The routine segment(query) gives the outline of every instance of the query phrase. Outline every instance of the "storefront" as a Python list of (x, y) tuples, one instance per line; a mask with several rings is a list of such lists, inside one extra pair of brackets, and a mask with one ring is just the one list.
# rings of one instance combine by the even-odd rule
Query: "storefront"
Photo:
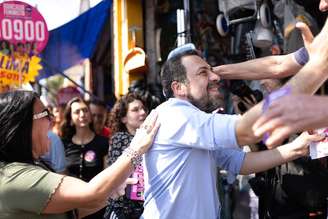
[[(287, 1), (265, 0), (261, 1), (251, 0), (244, 1), (232, 0), (216, 0), (192, 1), (182, 0), (178, 1), (170, 0), (150, 1), (108, 0), (101, 3), (108, 2), (111, 6), (105, 14), (109, 17), (101, 24), (103, 28), (92, 43), (94, 47), (89, 54), (91, 69), (91, 77), (88, 83), (91, 92), (96, 96), (107, 101), (114, 102), (114, 99), (128, 92), (129, 88), (138, 86), (148, 90), (162, 101), (159, 73), (161, 66), (165, 60), (170, 50), (177, 47), (179, 37), (184, 37), (186, 42), (193, 42), (198, 49), (202, 51), (204, 58), (213, 66), (226, 63), (240, 62), (252, 58), (275, 54), (292, 52), (302, 46), (302, 39), (298, 32), (288, 24), (294, 24), (296, 19), (306, 21), (315, 33), (321, 28), (325, 17), (318, 10), (319, 0), (311, 1)], [(177, 34), (177, 9), (183, 9), (185, 31)], [(267, 34), (267, 38), (255, 41), (250, 34), (257, 35), (259, 23), (263, 26)], [(219, 19), (220, 15), (226, 19), (227, 27)], [(62, 54), (61, 57), (75, 58), (69, 54)], [(49, 49), (52, 55), (55, 50)], [(288, 4), (289, 12), (285, 9)]]
[[(178, 1), (170, 0), (161, 0), (159, 1), (147, 1), (144, 4), (145, 30), (145, 50), (150, 59), (151, 66), (147, 77), (149, 83), (158, 83), (160, 68), (167, 56), (170, 50), (178, 46), (178, 40), (179, 36), (185, 37), (185, 41), (194, 43), (198, 49), (202, 51), (204, 58), (213, 66), (222, 64), (239, 62), (254, 58), (266, 56), (273, 54), (284, 54), (293, 52), (304, 45), (301, 35), (294, 25), (297, 20), (302, 21), (308, 24), (314, 34), (319, 32), (327, 16), (318, 10), (319, 0), (311, 1), (285, 0), (287, 1), (265, 0), (260, 1), (252, 0), (202, 0), (192, 1), (182, 0)], [(177, 12), (180, 9), (184, 9), (184, 22), (185, 32), (178, 33), (177, 27), (178, 23)], [(225, 21), (221, 20), (224, 16)]]

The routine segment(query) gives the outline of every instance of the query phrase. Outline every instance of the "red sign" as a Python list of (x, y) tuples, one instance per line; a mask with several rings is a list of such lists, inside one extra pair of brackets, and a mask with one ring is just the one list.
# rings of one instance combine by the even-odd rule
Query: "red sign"
[(37, 9), (26, 3), (17, 1), (7, 1), (0, 4), (0, 39), (2, 42), (6, 42), (17, 47), (21, 44), (25, 46), (25, 50), (29, 49), (31, 51), (24, 51), (27, 52), (39, 53), (43, 50), (47, 43), (49, 35), (46, 23), (44, 19)]

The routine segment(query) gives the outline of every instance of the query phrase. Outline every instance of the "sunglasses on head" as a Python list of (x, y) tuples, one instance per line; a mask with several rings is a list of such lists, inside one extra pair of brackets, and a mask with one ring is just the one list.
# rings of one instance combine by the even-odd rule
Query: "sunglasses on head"
[(49, 113), (51, 112), (47, 109), (44, 109), (43, 111), (39, 113), (33, 114), (33, 120), (42, 119), (40, 118), (45, 118), (45, 117), (50, 121), (52, 121), (53, 117), (52, 113)]

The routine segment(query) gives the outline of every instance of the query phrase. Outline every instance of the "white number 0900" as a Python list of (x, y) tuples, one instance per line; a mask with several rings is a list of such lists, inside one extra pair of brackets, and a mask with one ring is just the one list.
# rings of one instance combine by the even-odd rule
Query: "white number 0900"
[(40, 21), (36, 21), (35, 24), (33, 21), (29, 20), (22, 20), (16, 19), (12, 20), (4, 18), (1, 22), (0, 37), (2, 37), (2, 39), (10, 41), (11, 40), (15, 40), (19, 41), (23, 40), (30, 41), (41, 41), (45, 40), (45, 26), (44, 22)]

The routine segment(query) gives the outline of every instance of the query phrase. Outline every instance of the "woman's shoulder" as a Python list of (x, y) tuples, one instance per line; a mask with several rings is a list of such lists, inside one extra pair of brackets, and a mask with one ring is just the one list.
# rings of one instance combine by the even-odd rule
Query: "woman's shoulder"
[(1, 165), (0, 170), (0, 187), (1, 187), (0, 194), (1, 199), (0, 202), (0, 211), (9, 218), (38, 218), (43, 219), (47, 218), (60, 219), (69, 218), (64, 214), (55, 214), (50, 216), (46, 215), (40, 215), (45, 205), (53, 193), (60, 184), (64, 176), (46, 170), (36, 165), (25, 163), (14, 162)]
[(2, 181), (2, 183), (7, 182), (13, 182), (11, 183), (18, 181), (22, 183), (32, 184), (39, 181), (48, 181), (44, 183), (46, 183), (54, 181), (60, 181), (63, 176), (47, 170), (40, 166), (32, 164), (16, 162), (12, 162), (4, 165), (5, 166), (1, 166), (0, 171), (0, 178)]
[(58, 181), (62, 178), (61, 175), (57, 174), (45, 169), (40, 166), (32, 164), (16, 162), (11, 162), (13, 163), (8, 163), (3, 166), (1, 166), (0, 171), (0, 178), (2, 183), (9, 182), (13, 182), (17, 180), (22, 183), (27, 183), (39, 181), (43, 179), (50, 179), (50, 181), (57, 180), (58, 177)]
[(45, 169), (40, 166), (32, 164), (26, 163), (17, 162), (14, 162), (10, 163), (2, 164), (0, 167), (0, 172), (4, 173), (7, 176), (17, 175), (28, 174), (44, 173), (43, 174), (51, 172)]
[(42, 168), (38, 166), (32, 164), (26, 163), (16, 162), (13, 162), (9, 163), (1, 163), (0, 167), (2, 170), (9, 171), (25, 170), (30, 169), (39, 169), (41, 170)]

